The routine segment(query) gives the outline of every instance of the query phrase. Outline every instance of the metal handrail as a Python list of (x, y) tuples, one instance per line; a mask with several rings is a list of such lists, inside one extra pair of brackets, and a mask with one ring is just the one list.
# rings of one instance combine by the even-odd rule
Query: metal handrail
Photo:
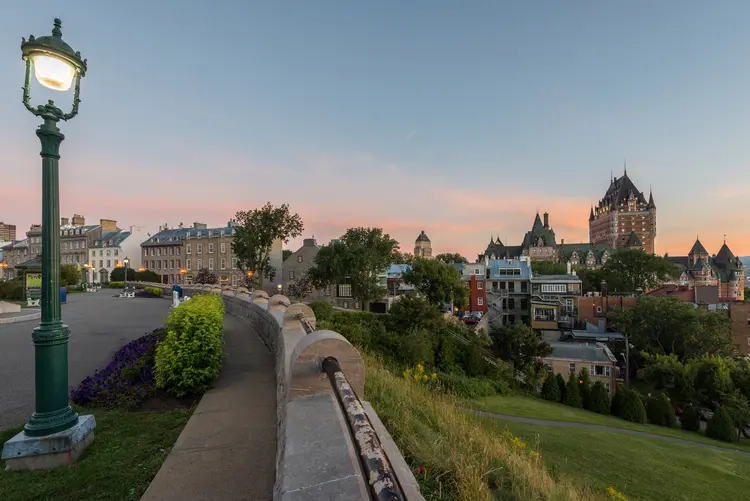
[(372, 499), (376, 501), (407, 501), (398, 482), (395, 472), (359, 399), (352, 388), (341, 368), (338, 361), (333, 357), (328, 357), (323, 360), (322, 367), (328, 377), (347, 420), (352, 438), (358, 453), (365, 478), (368, 483)]

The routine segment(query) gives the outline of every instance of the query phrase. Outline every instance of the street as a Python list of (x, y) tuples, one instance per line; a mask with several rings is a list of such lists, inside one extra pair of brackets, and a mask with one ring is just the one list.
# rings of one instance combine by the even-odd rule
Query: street
[[(108, 363), (112, 355), (125, 344), (162, 325), (168, 313), (170, 302), (166, 300), (138, 298), (130, 299), (120, 299), (113, 297), (117, 291), (109, 288), (95, 293), (68, 294), (68, 304), (62, 305), (62, 318), (71, 331), (69, 347), (69, 386), (74, 387), (83, 379)], [(34, 349), (31, 339), (31, 333), (40, 320), (0, 325), (0, 429), (24, 424), (34, 410)]]

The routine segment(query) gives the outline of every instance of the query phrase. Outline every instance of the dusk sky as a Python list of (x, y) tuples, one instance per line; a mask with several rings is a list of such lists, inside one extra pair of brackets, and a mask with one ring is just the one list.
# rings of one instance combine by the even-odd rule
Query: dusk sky
[[(28, 0), (4, 3), (0, 17), (0, 220), (18, 225), (19, 236), (41, 218), (41, 164), (35, 119), (21, 104), (24, 65), (20, 56), (21, 37), (49, 35), (54, 17), (62, 18), (63, 38), (88, 59), (89, 71), (82, 83), (80, 116), (60, 126), (66, 138), (61, 151), (61, 215), (116, 219), (121, 227), (200, 222), (221, 226), (239, 210), (287, 202), (305, 221), (305, 234), (325, 243), (353, 226), (381, 226), (409, 251), (422, 228), (431, 237), (434, 252), (460, 252), (472, 259), (484, 249), (492, 234), (515, 246), (531, 226), (536, 211), (548, 212), (559, 243), (587, 241), (589, 207), (607, 191), (611, 172), (621, 176), (625, 159), (629, 176), (647, 196), (651, 185), (658, 210), (657, 252), (684, 256), (698, 234), (710, 253), (719, 251), (724, 235), (735, 254), (750, 254), (748, 195), (750, 191), (750, 1), (558, 1), (332, 1), (131, 0), (127, 2)], [(35, 84), (31, 99), (38, 105), (52, 95)], [(73, 95), (57, 93), (56, 104), (68, 108)]]

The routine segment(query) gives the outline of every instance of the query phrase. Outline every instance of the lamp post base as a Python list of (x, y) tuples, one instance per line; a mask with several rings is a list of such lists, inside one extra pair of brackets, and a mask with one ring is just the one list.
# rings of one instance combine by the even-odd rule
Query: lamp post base
[(52, 469), (73, 464), (94, 440), (96, 423), (94, 415), (78, 416), (76, 423), (63, 431), (39, 437), (31, 436), (22, 431), (6, 442), (3, 447), (1, 459), (5, 462), (7, 471)]

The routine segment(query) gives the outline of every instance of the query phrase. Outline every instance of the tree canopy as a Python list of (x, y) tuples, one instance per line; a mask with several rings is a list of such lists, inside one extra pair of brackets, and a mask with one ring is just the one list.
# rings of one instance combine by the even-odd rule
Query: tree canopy
[[(125, 268), (120, 267), (112, 270), (110, 274), (110, 281), (117, 282), (121, 282), (125, 280)], [(135, 281), (137, 276), (136, 270), (131, 268), (127, 268), (127, 281)]]
[(299, 237), (304, 229), (301, 217), (297, 214), (291, 213), (287, 204), (283, 204), (279, 207), (275, 207), (269, 202), (265, 206), (249, 211), (238, 211), (235, 216), (237, 224), (232, 244), (232, 249), (237, 259), (239, 268), (244, 271), (253, 271), (253, 278), (257, 279), (261, 288), (265, 277), (272, 281), (277, 271), (270, 263), (270, 255), (273, 243), (278, 239), (287, 244), (289, 239)]
[(289, 285), (286, 294), (289, 297), (293, 297), (303, 302), (305, 298), (312, 293), (313, 287), (312, 282), (308, 274), (305, 274), (297, 280)]
[(464, 257), (458, 253), (442, 253), (435, 256), (435, 259), (443, 262), (448, 264), (459, 263), (468, 264), (468, 260)]
[(665, 257), (657, 256), (638, 249), (618, 249), (608, 258), (602, 269), (602, 278), (607, 281), (609, 291), (628, 293), (634, 293), (640, 289), (644, 291), (654, 288), (667, 279), (678, 276), (678, 267)]
[(402, 279), (405, 283), (410, 284), (432, 304), (439, 305), (452, 302), (460, 308), (466, 304), (466, 290), (460, 273), (457, 268), (452, 265), (436, 259), (416, 258), (412, 264), (411, 268), (403, 274)]
[(557, 275), (566, 273), (566, 265), (564, 264), (552, 261), (535, 261), (531, 263), (531, 268), (534, 275)]
[(630, 342), (637, 350), (652, 354), (675, 355), (681, 362), (699, 355), (707, 354), (718, 355), (734, 353), (735, 349), (732, 343), (731, 320), (726, 314), (707, 311), (673, 297), (660, 297), (645, 296), (638, 298), (634, 306), (614, 312), (613, 325), (629, 337)]
[(194, 279), (195, 284), (207, 284), (211, 285), (216, 284), (217, 280), (217, 276), (206, 268), (202, 268), (198, 273)]
[(392, 264), (412, 264), (414, 258), (413, 254), (404, 252), (405, 253), (399, 252), (401, 251), (397, 248), (393, 250)]
[(393, 262), (394, 251), (398, 249), (398, 243), (380, 228), (352, 227), (339, 239), (320, 249), (315, 258), (314, 263), (308, 272), (313, 286), (319, 288), (345, 283), (351, 285), (352, 297), (360, 303), (362, 309), (367, 309), (367, 303), (373, 300), (382, 298), (388, 291), (378, 283), (378, 278)]
[(545, 342), (540, 340), (532, 328), (520, 322), (516, 322), (512, 325), (500, 327), (492, 326), (489, 331), (492, 342), (492, 352), (498, 358), (512, 363), (515, 369), (521, 371), (539, 373), (542, 368), (539, 358), (552, 354), (552, 348)]

